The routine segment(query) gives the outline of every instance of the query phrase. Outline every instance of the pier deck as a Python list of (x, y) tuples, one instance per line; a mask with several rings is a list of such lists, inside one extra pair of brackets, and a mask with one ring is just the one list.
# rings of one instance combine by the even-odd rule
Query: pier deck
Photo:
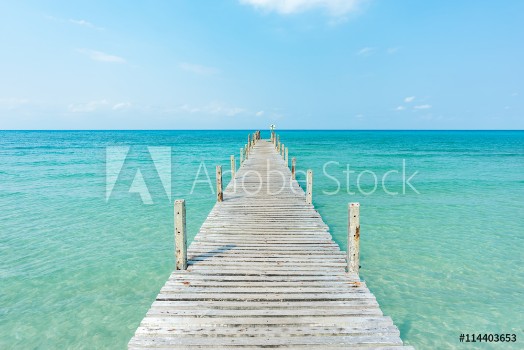
[(258, 140), (236, 174), (236, 190), (232, 180), (224, 192), (224, 201), (216, 203), (188, 250), (188, 270), (173, 272), (159, 294), (128, 345), (130, 349), (154, 348), (159, 349), (235, 349), (276, 348), (301, 349), (413, 349), (403, 345), (397, 328), (389, 317), (384, 316), (374, 296), (356, 274), (346, 272), (346, 255), (332, 239), (327, 226), (312, 205), (306, 204), (304, 192), (295, 180), (291, 180), (291, 173), (286, 163), (270, 141)]

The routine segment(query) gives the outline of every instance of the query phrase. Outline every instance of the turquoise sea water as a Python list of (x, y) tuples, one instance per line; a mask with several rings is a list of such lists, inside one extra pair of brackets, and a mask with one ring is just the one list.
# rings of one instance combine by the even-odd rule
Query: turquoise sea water
[[(214, 184), (214, 166), (219, 163), (228, 168), (230, 153), (237, 157), (248, 133), (244, 131), (15, 132), (0, 132), (0, 349), (93, 348), (123, 349), (173, 268), (173, 234), (172, 199), (186, 198), (190, 237), (194, 236), (214, 204), (214, 197), (205, 178), (204, 164)], [(330, 227), (335, 240), (346, 249), (347, 202), (361, 201), (361, 275), (377, 298), (383, 310), (400, 327), (402, 339), (420, 349), (524, 349), (524, 266), (524, 132), (393, 131), (280, 131), (281, 139), (290, 149), (290, 157), (297, 157), (297, 169), (314, 169), (314, 203)], [(106, 202), (106, 147), (130, 146), (129, 153), (111, 194)], [(172, 198), (167, 195), (146, 146), (171, 146)], [(459, 344), (460, 333), (517, 333), (518, 342), (511, 344)], [(143, 204), (138, 194), (128, 192), (136, 169), (140, 169), (154, 204)], [(402, 182), (403, 164), (407, 178), (418, 171), (410, 182), (418, 192)], [(389, 194), (382, 189), (382, 176), (393, 169), (384, 182)], [(192, 193), (191, 189), (200, 166), (200, 175)], [(374, 181), (372, 171), (377, 177), (377, 189), (373, 194)], [(346, 188), (348, 164), (350, 192)], [(357, 187), (357, 178), (360, 173), (361, 191)]]

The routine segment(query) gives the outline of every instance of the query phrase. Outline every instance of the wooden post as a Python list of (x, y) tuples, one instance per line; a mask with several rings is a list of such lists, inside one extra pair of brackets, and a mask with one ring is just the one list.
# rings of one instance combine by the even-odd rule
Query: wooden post
[(240, 148), (240, 158), (239, 167), (241, 166), (244, 160), (243, 157), (243, 153), (244, 149), (242, 148)]
[(286, 168), (287, 167), (289, 166), (288, 153), (288, 147), (285, 148), (284, 160), (286, 164)]
[(292, 179), (295, 180), (296, 178), (296, 173), (295, 175), (296, 169), (296, 159), (294, 156), (292, 159), (292, 164), (291, 169)]
[(245, 157), (244, 160), (247, 160), (248, 158), (248, 154), (249, 154), (247, 145), (245, 145), (244, 148), (244, 153)]
[(236, 165), (234, 154), (230, 156), (231, 168), (231, 179), (233, 180), (235, 179)]
[(220, 165), (219, 165), (217, 166), (216, 167), (216, 176), (217, 196), (217, 200), (218, 202), (222, 202), (223, 200), (222, 181), (222, 169)]
[(281, 146), (281, 154), (282, 158), (284, 158), (285, 146), (285, 145), (283, 142)]
[(312, 204), (312, 200), (313, 182), (313, 173), (311, 169), (310, 169), (308, 170), (307, 171), (307, 179), (306, 198), (306, 203), (308, 204)]
[(175, 254), (176, 270), (187, 270), (187, 245), (186, 222), (186, 217), (185, 200), (175, 200), (174, 206), (175, 224)]
[(360, 227), (359, 210), (360, 205), (357, 201), (357, 203), (349, 203), (348, 208), (348, 237), (347, 262), (348, 266), (347, 268), (348, 272), (358, 274), (360, 266), (359, 265), (360, 256), (359, 249)]

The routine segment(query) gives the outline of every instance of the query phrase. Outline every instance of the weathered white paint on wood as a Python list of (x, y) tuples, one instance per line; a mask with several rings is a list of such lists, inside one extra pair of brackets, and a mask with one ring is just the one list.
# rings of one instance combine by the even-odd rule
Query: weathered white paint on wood
[(217, 167), (216, 165), (216, 178), (217, 196), (217, 200), (218, 202), (222, 202), (223, 201), (223, 197), (222, 178), (222, 168), (219, 164)]
[[(278, 151), (276, 134), (273, 143), (260, 139), (251, 150), (248, 161), (236, 170), (237, 188), (232, 181), (224, 190), (227, 200), (215, 204), (187, 251), (187, 270), (174, 270), (129, 343), (129, 348), (184, 349), (258, 349), (263, 348), (314, 349), (404, 349), (397, 329), (390, 318), (383, 315), (375, 298), (355, 272), (347, 272), (347, 256), (332, 239), (327, 226), (311, 204), (306, 204), (306, 194), (293, 178), (296, 159), (289, 170)], [(238, 186), (238, 180), (245, 177), (244, 186)], [(255, 172), (260, 173), (262, 184), (257, 176)], [(269, 169), (284, 174), (270, 173)]]
[(349, 203), (348, 208), (348, 250), (347, 252), (348, 256), (347, 260), (348, 264), (348, 272), (358, 274), (360, 266), (359, 267), (360, 255), (359, 249), (360, 243), (360, 219), (359, 215), (360, 209), (360, 203)]
[(306, 203), (308, 204), (312, 204), (313, 184), (313, 172), (310, 168), (308, 171), (307, 169), (306, 186)]
[(231, 170), (231, 179), (235, 179), (236, 167), (236, 163), (234, 155), (232, 155), (230, 156)]
[(178, 270), (187, 270), (187, 240), (186, 219), (186, 215), (185, 200), (175, 200), (174, 209), (175, 236), (175, 260), (176, 264), (175, 269)]

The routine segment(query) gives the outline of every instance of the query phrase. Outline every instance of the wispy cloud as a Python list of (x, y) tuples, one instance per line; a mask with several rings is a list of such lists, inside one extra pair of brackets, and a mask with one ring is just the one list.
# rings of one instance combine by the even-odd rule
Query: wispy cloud
[(89, 21), (82, 19), (75, 19), (71, 18), (66, 20), (67, 19), (58, 18), (54, 16), (46, 15), (45, 18), (51, 21), (57, 22), (60, 23), (66, 23), (73, 24), (78, 26), (82, 26), (88, 28), (97, 30), (101, 31), (106, 29), (98, 26)]
[(180, 106), (173, 111), (172, 109), (171, 112), (181, 112), (195, 114), (199, 113), (206, 114), (221, 115), (228, 116), (232, 117), (240, 114), (249, 113), (246, 109), (240, 107), (232, 106), (227, 106), (220, 103), (213, 103), (208, 105), (202, 106), (193, 106), (186, 104)]
[(420, 105), (414, 106), (414, 109), (420, 110), (427, 109), (431, 109), (432, 107), (431, 105), (427, 104), (422, 104), (424, 105)]
[(96, 100), (85, 103), (73, 103), (68, 106), (68, 111), (74, 113), (87, 113), (99, 111), (103, 110), (108, 111), (112, 110), (115, 111), (120, 111), (128, 109), (133, 105), (129, 102), (123, 102), (113, 103), (106, 99), (102, 99), (100, 100)]
[(183, 70), (197, 74), (202, 75), (211, 75), (219, 73), (219, 70), (213, 67), (206, 66), (192, 63), (183, 62), (179, 64), (179, 67)]
[(107, 100), (103, 99), (104, 100), (98, 100), (85, 103), (71, 104), (68, 106), (68, 110), (73, 113), (84, 113), (93, 112), (100, 109), (100, 108), (109, 106), (109, 102)]
[(342, 16), (358, 10), (361, 4), (368, 0), (239, 0), (241, 4), (250, 5), (256, 8), (264, 11), (273, 12), (286, 15), (291, 14), (298, 13), (310, 10), (317, 9), (325, 10), (330, 16)]
[(123, 58), (119, 56), (114, 55), (105, 53), (100, 51), (85, 49), (79, 49), (76, 51), (87, 56), (92, 60), (100, 62), (124, 64), (128, 62)]
[(266, 113), (263, 111), (258, 111), (255, 115), (259, 117), (264, 115)]
[(406, 97), (404, 100), (404, 102), (409, 103), (410, 103), (415, 100), (415, 96), (408, 96), (410, 97)]
[(405, 110), (405, 107), (403, 106), (397, 106), (395, 109), (395, 111), (400, 111)]
[(390, 55), (397, 53), (400, 49), (400, 47), (391, 47), (387, 49), (387, 53)]
[(116, 111), (120, 110), (124, 110), (129, 108), (131, 107), (131, 103), (127, 102), (121, 102), (113, 105), (112, 110), (116, 110)]
[(105, 30), (103, 29), (105, 28), (99, 27), (90, 22), (86, 20), (80, 19), (69, 19), (68, 22), (77, 25), (82, 26), (88, 28), (99, 30)]
[(362, 56), (368, 56), (374, 53), (377, 49), (372, 47), (365, 47), (361, 49), (357, 52), (357, 55)]

